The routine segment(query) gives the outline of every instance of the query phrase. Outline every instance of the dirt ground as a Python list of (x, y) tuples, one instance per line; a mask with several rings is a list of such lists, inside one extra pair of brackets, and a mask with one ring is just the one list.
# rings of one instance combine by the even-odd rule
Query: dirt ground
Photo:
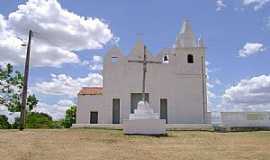
[(38, 130), (26, 130), (22, 132), (15, 130), (0, 130), (0, 159), (3, 160), (98, 160), (96, 159), (105, 160), (153, 160), (223, 160), (242, 160), (246, 159), (255, 160), (270, 160), (270, 132), (247, 132), (225, 133), (190, 131), (181, 131), (169, 132), (168, 137), (134, 136), (123, 135), (122, 131), (118, 130), (88, 129), (58, 129), (44, 130), (40, 129)]

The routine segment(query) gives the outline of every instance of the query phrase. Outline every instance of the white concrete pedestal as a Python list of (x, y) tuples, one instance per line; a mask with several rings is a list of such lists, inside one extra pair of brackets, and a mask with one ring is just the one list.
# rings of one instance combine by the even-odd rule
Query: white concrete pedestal
[(165, 135), (166, 133), (166, 129), (165, 124), (166, 126), (166, 120), (160, 119), (138, 119), (134, 120), (124, 120), (123, 125), (124, 133), (126, 134), (130, 134), (147, 135)]
[(125, 134), (130, 134), (149, 135), (162, 135), (166, 134), (166, 120), (163, 120), (159, 119), (159, 114), (153, 112), (153, 109), (148, 106), (150, 105), (146, 102), (141, 101), (138, 103), (138, 107), (134, 112), (134, 114), (130, 114), (129, 116), (129, 120), (124, 120), (123, 123), (123, 129)]

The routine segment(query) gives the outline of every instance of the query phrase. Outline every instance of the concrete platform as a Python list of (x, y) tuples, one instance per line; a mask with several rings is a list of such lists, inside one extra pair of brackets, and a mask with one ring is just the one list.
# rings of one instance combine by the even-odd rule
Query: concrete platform
[(172, 130), (172, 131), (174, 130), (175, 131), (177, 130), (182, 131), (180, 130), (185, 131), (209, 131), (213, 130), (213, 125), (211, 124), (167, 124), (166, 127), (167, 130)]
[(122, 131), (122, 124), (72, 124), (72, 127), (70, 128), (93, 128), (108, 129), (121, 129)]
[(125, 134), (134, 135), (134, 134), (139, 135), (165, 135), (166, 133), (166, 121), (162, 119), (136, 119), (132, 120), (124, 120), (123, 125), (123, 130)]
[[(211, 124), (167, 124), (165, 125), (167, 132), (168, 130), (177, 131), (208, 131), (213, 130), (213, 125)], [(123, 129), (123, 124), (74, 124), (73, 123), (72, 128), (94, 128), (111, 129)]]

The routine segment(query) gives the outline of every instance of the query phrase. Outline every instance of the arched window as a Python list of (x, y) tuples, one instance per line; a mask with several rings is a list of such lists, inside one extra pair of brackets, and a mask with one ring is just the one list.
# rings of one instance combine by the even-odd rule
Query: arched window
[(163, 58), (163, 63), (169, 63), (169, 56), (167, 55), (166, 54)]
[(187, 56), (187, 62), (190, 63), (194, 63), (194, 56), (190, 54), (188, 55)]

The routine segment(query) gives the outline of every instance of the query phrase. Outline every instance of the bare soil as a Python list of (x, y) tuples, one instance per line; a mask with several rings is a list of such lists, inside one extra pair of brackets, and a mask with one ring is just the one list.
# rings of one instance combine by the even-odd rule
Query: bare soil
[(108, 160), (178, 160), (256, 160), (270, 160), (270, 131), (250, 132), (223, 133), (192, 131), (170, 131), (167, 137), (139, 136), (127, 136), (120, 130), (88, 129), (44, 129), (26, 130), (22, 132), (15, 130), (0, 130), (0, 160)]

